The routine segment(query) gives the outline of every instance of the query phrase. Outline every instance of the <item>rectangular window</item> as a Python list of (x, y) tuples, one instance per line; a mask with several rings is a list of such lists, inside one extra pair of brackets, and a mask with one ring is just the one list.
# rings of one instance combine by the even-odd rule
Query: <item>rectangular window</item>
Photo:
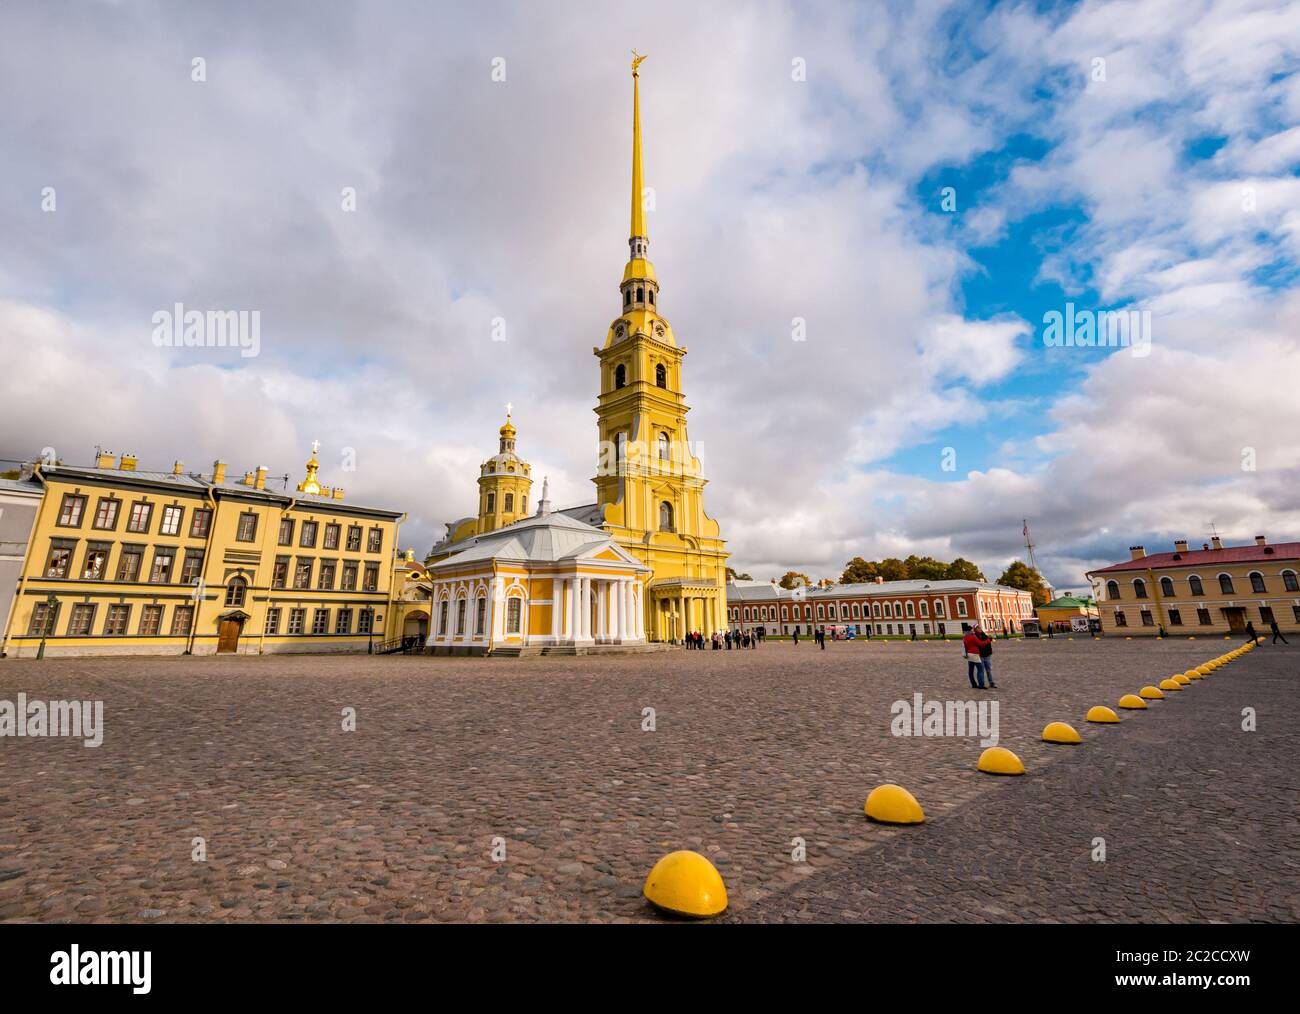
[(109, 497), (105, 497), (98, 500), (93, 526), (95, 529), (106, 530), (115, 530), (122, 501)]
[(81, 580), (103, 580), (106, 576), (110, 545), (106, 543), (90, 543), (88, 545), (81, 575)]
[(448, 631), (448, 603), (444, 600), (440, 606), (439, 621), (438, 632), (439, 636), (445, 636)]
[(49, 636), (53, 634), (57, 623), (58, 606), (51, 607), (49, 603), (43, 601), (37, 603), (33, 609), (29, 626), (29, 636)]
[(69, 636), (89, 636), (92, 626), (96, 605), (84, 603), (80, 603), (73, 606), (67, 632)]
[(345, 561), (342, 569), (341, 590), (346, 590), (355, 591), (357, 587), (358, 566), (356, 562)]
[(1148, 610), (1143, 609), (1140, 614), (1142, 625), (1147, 626), (1154, 626), (1154, 619), (1152, 613)]
[(74, 543), (55, 540), (52, 544), (45, 568), (45, 578), (66, 578), (69, 572)]
[(321, 590), (334, 590), (336, 569), (337, 565), (335, 561), (330, 560), (321, 562), (318, 587)]
[(313, 560), (309, 559), (299, 559), (296, 564), (293, 585), (294, 589), (304, 590), (310, 588), (313, 565)]
[(361, 548), (361, 542), (362, 532), (361, 527), (353, 525), (348, 528), (346, 549), (350, 552), (359, 552)]
[(317, 535), (318, 523), (313, 521), (304, 520), (301, 527), (299, 546), (306, 548), (314, 548), (317, 540)]
[(363, 591), (372, 592), (376, 591), (378, 587), (379, 565), (374, 563), (367, 563), (365, 567), (364, 576)]
[(164, 607), (160, 605), (145, 605), (142, 610), (139, 632), (140, 636), (155, 636), (160, 633)]
[(382, 551), (383, 532), (381, 527), (373, 527), (369, 530), (367, 551), (371, 553), (378, 553)]
[(157, 547), (155, 549), (150, 577), (150, 583), (168, 583), (171, 577), (171, 573), (174, 562), (174, 550), (169, 547)]
[(195, 583), (201, 575), (203, 566), (204, 554), (202, 550), (192, 550), (185, 550), (181, 574), (181, 583), (189, 585)]
[(481, 637), (484, 632), (486, 605), (486, 598), (479, 597), (476, 603), (475, 628), (475, 636)]
[(1117, 627), (1127, 627), (1127, 621), (1124, 612), (1121, 610), (1116, 610), (1114, 615), (1115, 619), (1115, 623)]
[(1198, 608), (1197, 613), (1198, 623), (1203, 626), (1208, 626), (1212, 625), (1211, 615), (1208, 609), (1204, 608)]
[(105, 636), (121, 636), (126, 634), (131, 607), (123, 604), (113, 604), (108, 607), (105, 621), (104, 632)]
[(1293, 605), (1294, 620), (1298, 623), (1300, 623), (1300, 605)]
[(144, 554), (144, 547), (139, 545), (124, 544), (119, 555), (119, 565), (116, 580), (120, 582), (138, 582)]
[(347, 608), (340, 608), (336, 614), (335, 631), (336, 634), (351, 634), (352, 618), (353, 611)]
[(290, 559), (288, 556), (280, 556), (275, 559), (273, 567), (272, 582), (273, 589), (285, 589), (288, 579), (288, 574)]
[(212, 510), (207, 508), (195, 508), (192, 513), (190, 531), (190, 537), (197, 538), (206, 538), (210, 530), (212, 514)]
[(373, 625), (373, 609), (365, 608), (359, 611), (358, 620), (358, 633), (364, 634), (368, 634), (372, 631)]
[(295, 522), (290, 518), (283, 518), (280, 523), (278, 537), (278, 544), (284, 546), (292, 545)]
[(304, 631), (306, 610), (303, 608), (293, 608), (290, 611), (287, 633), (293, 635), (301, 635)]
[(164, 506), (161, 514), (159, 534), (171, 536), (179, 535), (183, 519), (184, 508), (174, 504)]
[(1181, 626), (1182, 624), (1181, 613), (1179, 609), (1170, 609), (1169, 614), (1170, 626)]
[(1272, 607), (1261, 606), (1260, 609), (1261, 620), (1263, 624), (1272, 624), (1274, 621), (1274, 613)]
[(462, 637), (465, 631), (466, 609), (466, 599), (460, 599), (457, 604), (456, 634)]
[(329, 609), (319, 608), (314, 611), (312, 626), (312, 635), (322, 635), (327, 633), (329, 629)]
[(65, 494), (62, 500), (58, 521), (58, 525), (64, 527), (80, 527), (83, 512), (87, 497), (77, 494)]
[(506, 629), (507, 633), (516, 634), (520, 633), (521, 625), (521, 604), (522, 600), (518, 597), (512, 597), (507, 601), (506, 622)]
[(127, 525), (127, 531), (134, 533), (145, 533), (149, 531), (152, 512), (152, 504), (142, 501), (138, 501), (132, 504)]
[(253, 512), (244, 512), (239, 515), (236, 536), (236, 541), (253, 542), (256, 538), (258, 516)]
[(275, 635), (279, 633), (281, 617), (281, 608), (277, 607), (267, 609), (265, 621), (265, 633), (268, 635)]
[(191, 630), (195, 608), (191, 605), (178, 605), (174, 607), (171, 631), (171, 636), (188, 636)]
[(339, 524), (327, 524), (325, 528), (324, 535), (323, 548), (329, 550), (337, 550), (339, 547), (341, 528)]

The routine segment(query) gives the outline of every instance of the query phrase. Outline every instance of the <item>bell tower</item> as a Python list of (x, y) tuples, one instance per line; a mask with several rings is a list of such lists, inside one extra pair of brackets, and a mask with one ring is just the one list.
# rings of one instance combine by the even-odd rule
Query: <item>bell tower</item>
[(499, 452), (481, 465), (478, 483), (480, 490), (477, 533), (481, 534), (510, 524), (528, 515), (528, 502), (531, 486), (530, 465), (519, 457), (516, 451), (516, 430), (511, 421), (512, 406), (507, 405), (507, 418), (499, 430)]

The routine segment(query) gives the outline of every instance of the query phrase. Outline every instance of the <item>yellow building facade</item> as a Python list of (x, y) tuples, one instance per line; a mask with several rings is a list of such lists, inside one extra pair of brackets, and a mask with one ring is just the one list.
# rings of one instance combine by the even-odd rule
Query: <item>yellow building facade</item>
[[(592, 348), (599, 364), (598, 431), (598, 470), (594, 480), (597, 502), (560, 512), (604, 531), (614, 544), (645, 567), (644, 588), (637, 598), (641, 625), (650, 641), (677, 641), (691, 631), (712, 632), (726, 626), (725, 597), (727, 555), (718, 522), (705, 513), (703, 492), (706, 481), (688, 435), (683, 369), (687, 348), (678, 344), (669, 320), (660, 313), (660, 290), (654, 266), (648, 257), (649, 240), (645, 214), (639, 98), (639, 65), (644, 57), (634, 60), (632, 183), (629, 255), (619, 286), (622, 312), (610, 323), (603, 345)], [(432, 549), (430, 564), (449, 557), (461, 542), (485, 532), (484, 493), (480, 493), (480, 518), (449, 523), (447, 537)]]
[(345, 503), (342, 489), (328, 489), (317, 482), (318, 462), (313, 452), (304, 481), (295, 492), (268, 490), (265, 466), (229, 482), (223, 462), (215, 462), (211, 474), (186, 473), (178, 461), (170, 472), (141, 471), (134, 456), (101, 454), (94, 468), (37, 464), (33, 479), (44, 488), (2, 650), (13, 657), (48, 656), (366, 651), (384, 638), (391, 608), (395, 549), (402, 513)]

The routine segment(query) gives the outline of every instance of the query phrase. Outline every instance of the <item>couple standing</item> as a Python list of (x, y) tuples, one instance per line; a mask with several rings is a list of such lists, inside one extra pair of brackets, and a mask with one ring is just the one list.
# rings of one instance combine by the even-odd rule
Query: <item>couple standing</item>
[(991, 670), (991, 658), (993, 647), (992, 639), (977, 622), (963, 638), (963, 657), (968, 661), (968, 678), (972, 688), (984, 689), (986, 677), (988, 687), (996, 689)]

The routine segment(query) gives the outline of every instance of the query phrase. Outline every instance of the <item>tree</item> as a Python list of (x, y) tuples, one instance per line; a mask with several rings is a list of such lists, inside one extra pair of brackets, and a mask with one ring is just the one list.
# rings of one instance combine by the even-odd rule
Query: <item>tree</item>
[(800, 584), (804, 586), (809, 586), (813, 583), (807, 575), (792, 570), (787, 572), (778, 582), (780, 587), (786, 589), (791, 589)]
[(734, 569), (730, 567), (726, 567), (726, 575), (729, 580), (741, 580), (746, 581), (753, 580), (749, 574), (745, 573), (739, 573)]
[(984, 574), (974, 563), (958, 556), (949, 564), (944, 576), (948, 580), (986, 581)]
[(885, 581), (891, 581), (904, 580), (908, 578), (907, 569), (904, 561), (894, 558), (888, 558), (881, 561), (878, 566), (880, 575)]
[(874, 562), (866, 560), (859, 556), (849, 561), (846, 565), (840, 580), (841, 584), (868, 583), (874, 582), (879, 572), (879, 566)]
[(1051, 599), (1047, 587), (1040, 574), (1022, 561), (1017, 560), (1012, 562), (998, 579), (997, 583), (1021, 590), (1030, 592), (1035, 607), (1045, 604)]
[(943, 580), (947, 572), (948, 565), (931, 557), (918, 557), (912, 554), (904, 562), (904, 568), (908, 579), (934, 580)]

